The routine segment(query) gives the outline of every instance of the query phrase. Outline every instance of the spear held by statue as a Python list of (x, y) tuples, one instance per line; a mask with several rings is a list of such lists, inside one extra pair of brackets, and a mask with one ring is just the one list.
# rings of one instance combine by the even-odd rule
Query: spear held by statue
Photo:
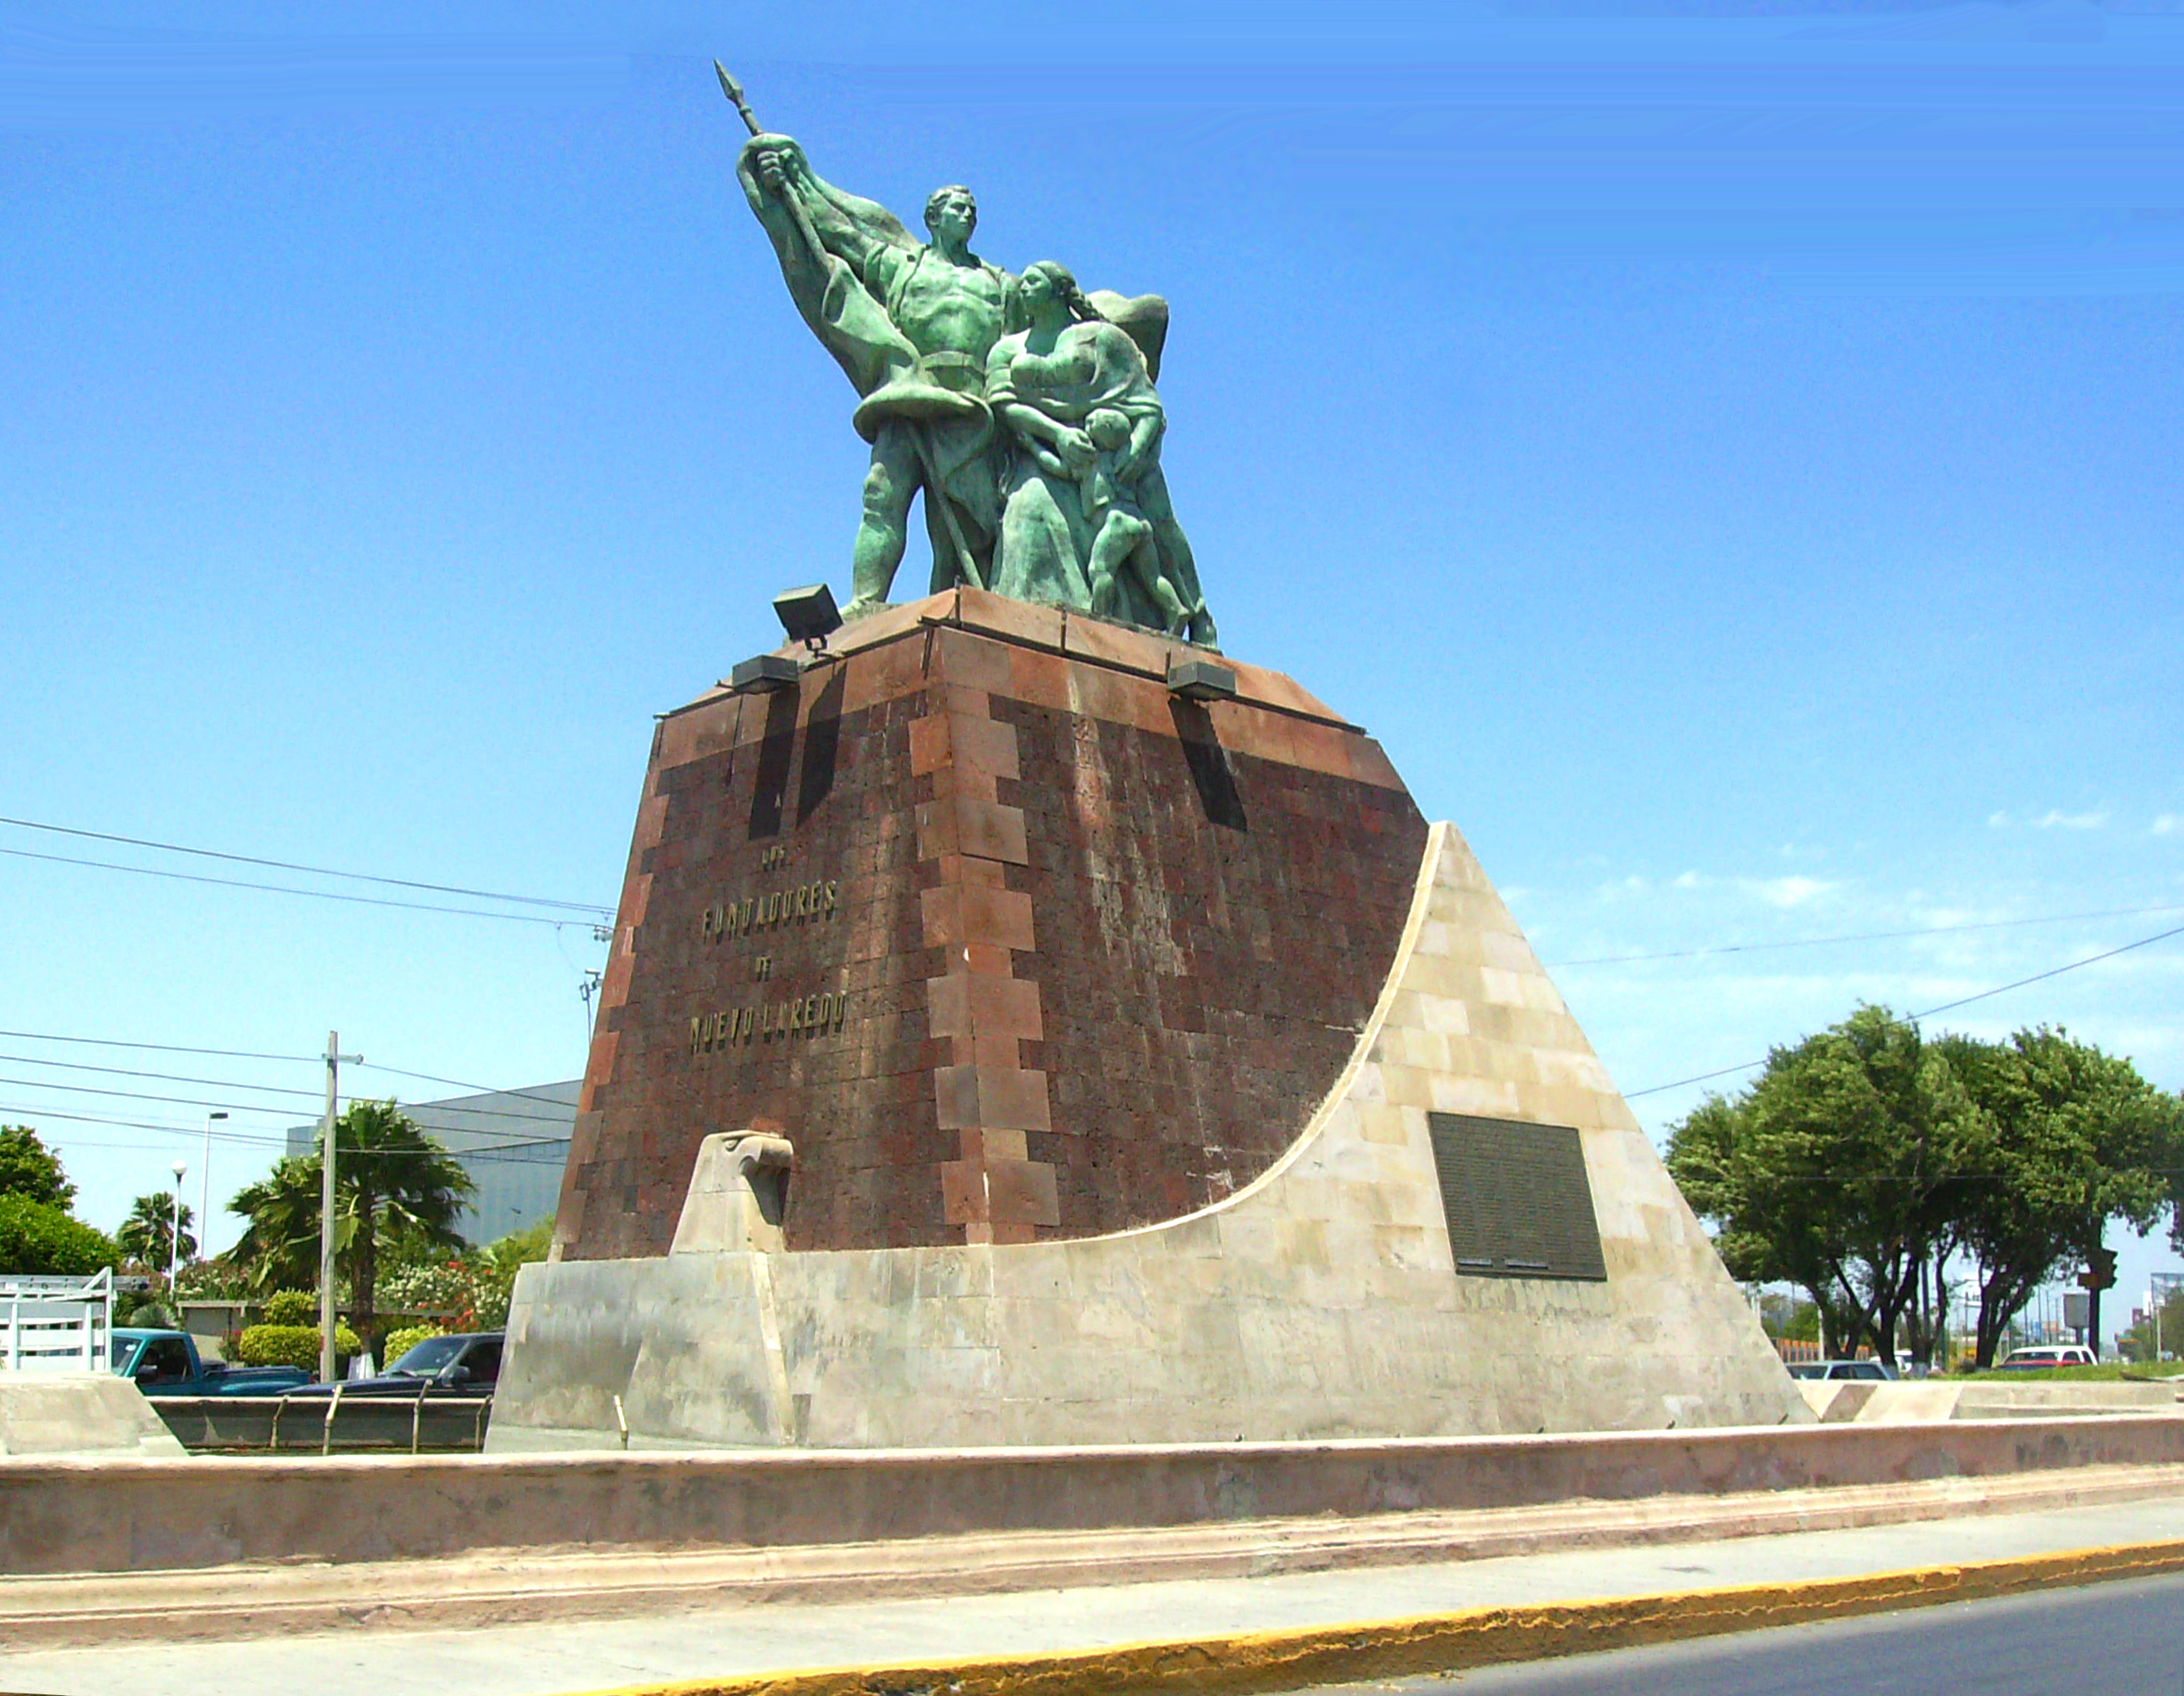
[[(922, 473), (928, 505), (938, 507), (960, 579), (977, 588), (987, 587), (976, 558), (963, 535), (961, 521), (939, 471), (926, 430), (914, 427), (910, 432)], [(766, 184), (787, 213), (817, 270), (825, 274), (830, 256), (794, 186), (787, 181), (785, 170), (780, 181)], [(754, 139), (765, 133), (751, 109), (740, 84), (717, 58), (714, 64), (723, 94), (736, 109)]]

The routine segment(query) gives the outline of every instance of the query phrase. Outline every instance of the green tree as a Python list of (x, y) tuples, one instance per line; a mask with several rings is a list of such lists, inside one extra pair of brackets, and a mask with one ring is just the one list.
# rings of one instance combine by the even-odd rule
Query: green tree
[[(137, 1197), (114, 1239), (123, 1253), (155, 1273), (164, 1273), (171, 1263), (170, 1254), (176, 1234), (176, 1196), (170, 1191)], [(190, 1229), (193, 1222), (192, 1209), (185, 1204), (180, 1207), (180, 1237), (179, 1259), (186, 1260), (193, 1256), (197, 1245)]]
[[(336, 1123), (336, 1276), (348, 1282), (351, 1318), (367, 1337), (376, 1332), (376, 1293), (382, 1258), (421, 1243), (458, 1253), (466, 1245), (454, 1226), (475, 1187), (460, 1163), (389, 1101), (355, 1101)], [(249, 1271), (254, 1288), (316, 1287), (318, 1280), (322, 1169), (317, 1155), (284, 1158), (269, 1176), (238, 1193), (230, 1207), (249, 1221), (232, 1257)]]
[(45, 1147), (36, 1132), (28, 1126), (0, 1126), (0, 1194), (20, 1196), (66, 1210), (73, 1201), (76, 1187), (68, 1181), (58, 1157)]
[[(1961, 1242), (1979, 1265), (1981, 1305), (1975, 1342), (1977, 1365), (1990, 1367), (2007, 1327), (2040, 1287), (2061, 1272), (2090, 1261), (2114, 1221), (2143, 1232), (2172, 1204), (2174, 1176), (2184, 1144), (2184, 1116), (2176, 1100), (2148, 1085), (2130, 1062), (2042, 1026), (1996, 1044), (1955, 1036), (1937, 1042), (1977, 1109), (1964, 1160), (1975, 1179), (1966, 1186), (1960, 1216)], [(2100, 1335), (2098, 1293), (2094, 1294), (2092, 1333)]]
[(1975, 1114), (1945, 1059), (1924, 1043), (1915, 1025), (1869, 1005), (1831, 1029), (1770, 1054), (1760, 1079), (1740, 1098), (1710, 1097), (1672, 1130), (1667, 1165), (1695, 1209), (1718, 1226), (1717, 1246), (1732, 1275), (1744, 1281), (1787, 1282), (1804, 1288), (1820, 1311), (1831, 1343), (1846, 1348), (1866, 1341), (1884, 1355), (1894, 1354), (1901, 1332), (1914, 1354), (1929, 1358), (1937, 1338), (1940, 1272), (1954, 1245), (1961, 1150)]
[(390, 1101), (355, 1101), (335, 1124), (337, 1182), (352, 1197), (351, 1310), (358, 1331), (367, 1337), (376, 1336), (376, 1291), (378, 1256), (382, 1237), (418, 1240), (460, 1251), (465, 1241), (454, 1227), (476, 1187), (462, 1165)]
[(86, 1276), (114, 1265), (120, 1256), (115, 1244), (101, 1232), (70, 1215), (64, 1207), (19, 1194), (0, 1193), (0, 1272), (29, 1275)]
[[(317, 1155), (284, 1157), (266, 1176), (240, 1189), (228, 1204), (228, 1210), (246, 1219), (245, 1229), (229, 1255), (254, 1292), (315, 1287), (319, 1277), (322, 1167)], [(353, 1198), (337, 1194), (335, 1232), (337, 1255), (347, 1248), (354, 1232)]]

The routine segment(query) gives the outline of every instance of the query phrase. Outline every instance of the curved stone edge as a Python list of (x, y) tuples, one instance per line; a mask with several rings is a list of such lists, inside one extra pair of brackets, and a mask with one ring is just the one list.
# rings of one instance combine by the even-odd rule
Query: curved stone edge
[[(1382, 994), (1344, 1071), (1304, 1132), (1268, 1171), (1212, 1208), (1124, 1233), (1036, 1243), (571, 1262), (524, 1269), (510, 1320), (510, 1348), (488, 1447), (495, 1451), (618, 1443), (621, 1415), (638, 1447), (892, 1447), (1423, 1436), (1807, 1423), (1814, 1419), (1649, 1143), (1459, 833), (1446, 823), (1432, 827), (1411, 913)], [(1432, 1110), (1574, 1126), (1580, 1134), (1608, 1276), (1603, 1283), (1457, 1276), (1426, 1123)]]

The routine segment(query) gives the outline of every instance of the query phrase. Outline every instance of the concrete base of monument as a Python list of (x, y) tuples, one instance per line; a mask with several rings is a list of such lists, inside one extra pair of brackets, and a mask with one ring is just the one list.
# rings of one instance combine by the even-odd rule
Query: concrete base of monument
[[(1266, 1173), (1216, 1205), (1160, 1226), (1076, 1240), (800, 1253), (700, 1252), (526, 1266), (517, 1287), (488, 1452), (595, 1447), (903, 1447), (1393, 1437), (1808, 1424), (1815, 1418), (1513, 920), (1455, 829), (1434, 826), (1394, 965), (1347, 1066), (1302, 1135)], [(1584, 1242), (1571, 1244), (1567, 1207), (1538, 1259), (1466, 1259), (1451, 1217), (1476, 1199), (1451, 1173), (1451, 1135), (1551, 1126), (1581, 1154)], [(1521, 1193), (1504, 1200), (1507, 1214), (1546, 1205)]]
[(134, 1382), (104, 1373), (33, 1374), (0, 1373), (0, 1456), (16, 1458), (183, 1458), (184, 1450)]

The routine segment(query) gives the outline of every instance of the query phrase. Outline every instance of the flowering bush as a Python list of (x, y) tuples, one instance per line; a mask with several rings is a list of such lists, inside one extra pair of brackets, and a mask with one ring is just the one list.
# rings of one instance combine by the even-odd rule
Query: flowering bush
[(428, 1262), (405, 1267), (380, 1281), (376, 1294), (380, 1304), (391, 1309), (419, 1310), (461, 1309), (470, 1304), (471, 1275), (463, 1261), (450, 1260), (443, 1262)]

